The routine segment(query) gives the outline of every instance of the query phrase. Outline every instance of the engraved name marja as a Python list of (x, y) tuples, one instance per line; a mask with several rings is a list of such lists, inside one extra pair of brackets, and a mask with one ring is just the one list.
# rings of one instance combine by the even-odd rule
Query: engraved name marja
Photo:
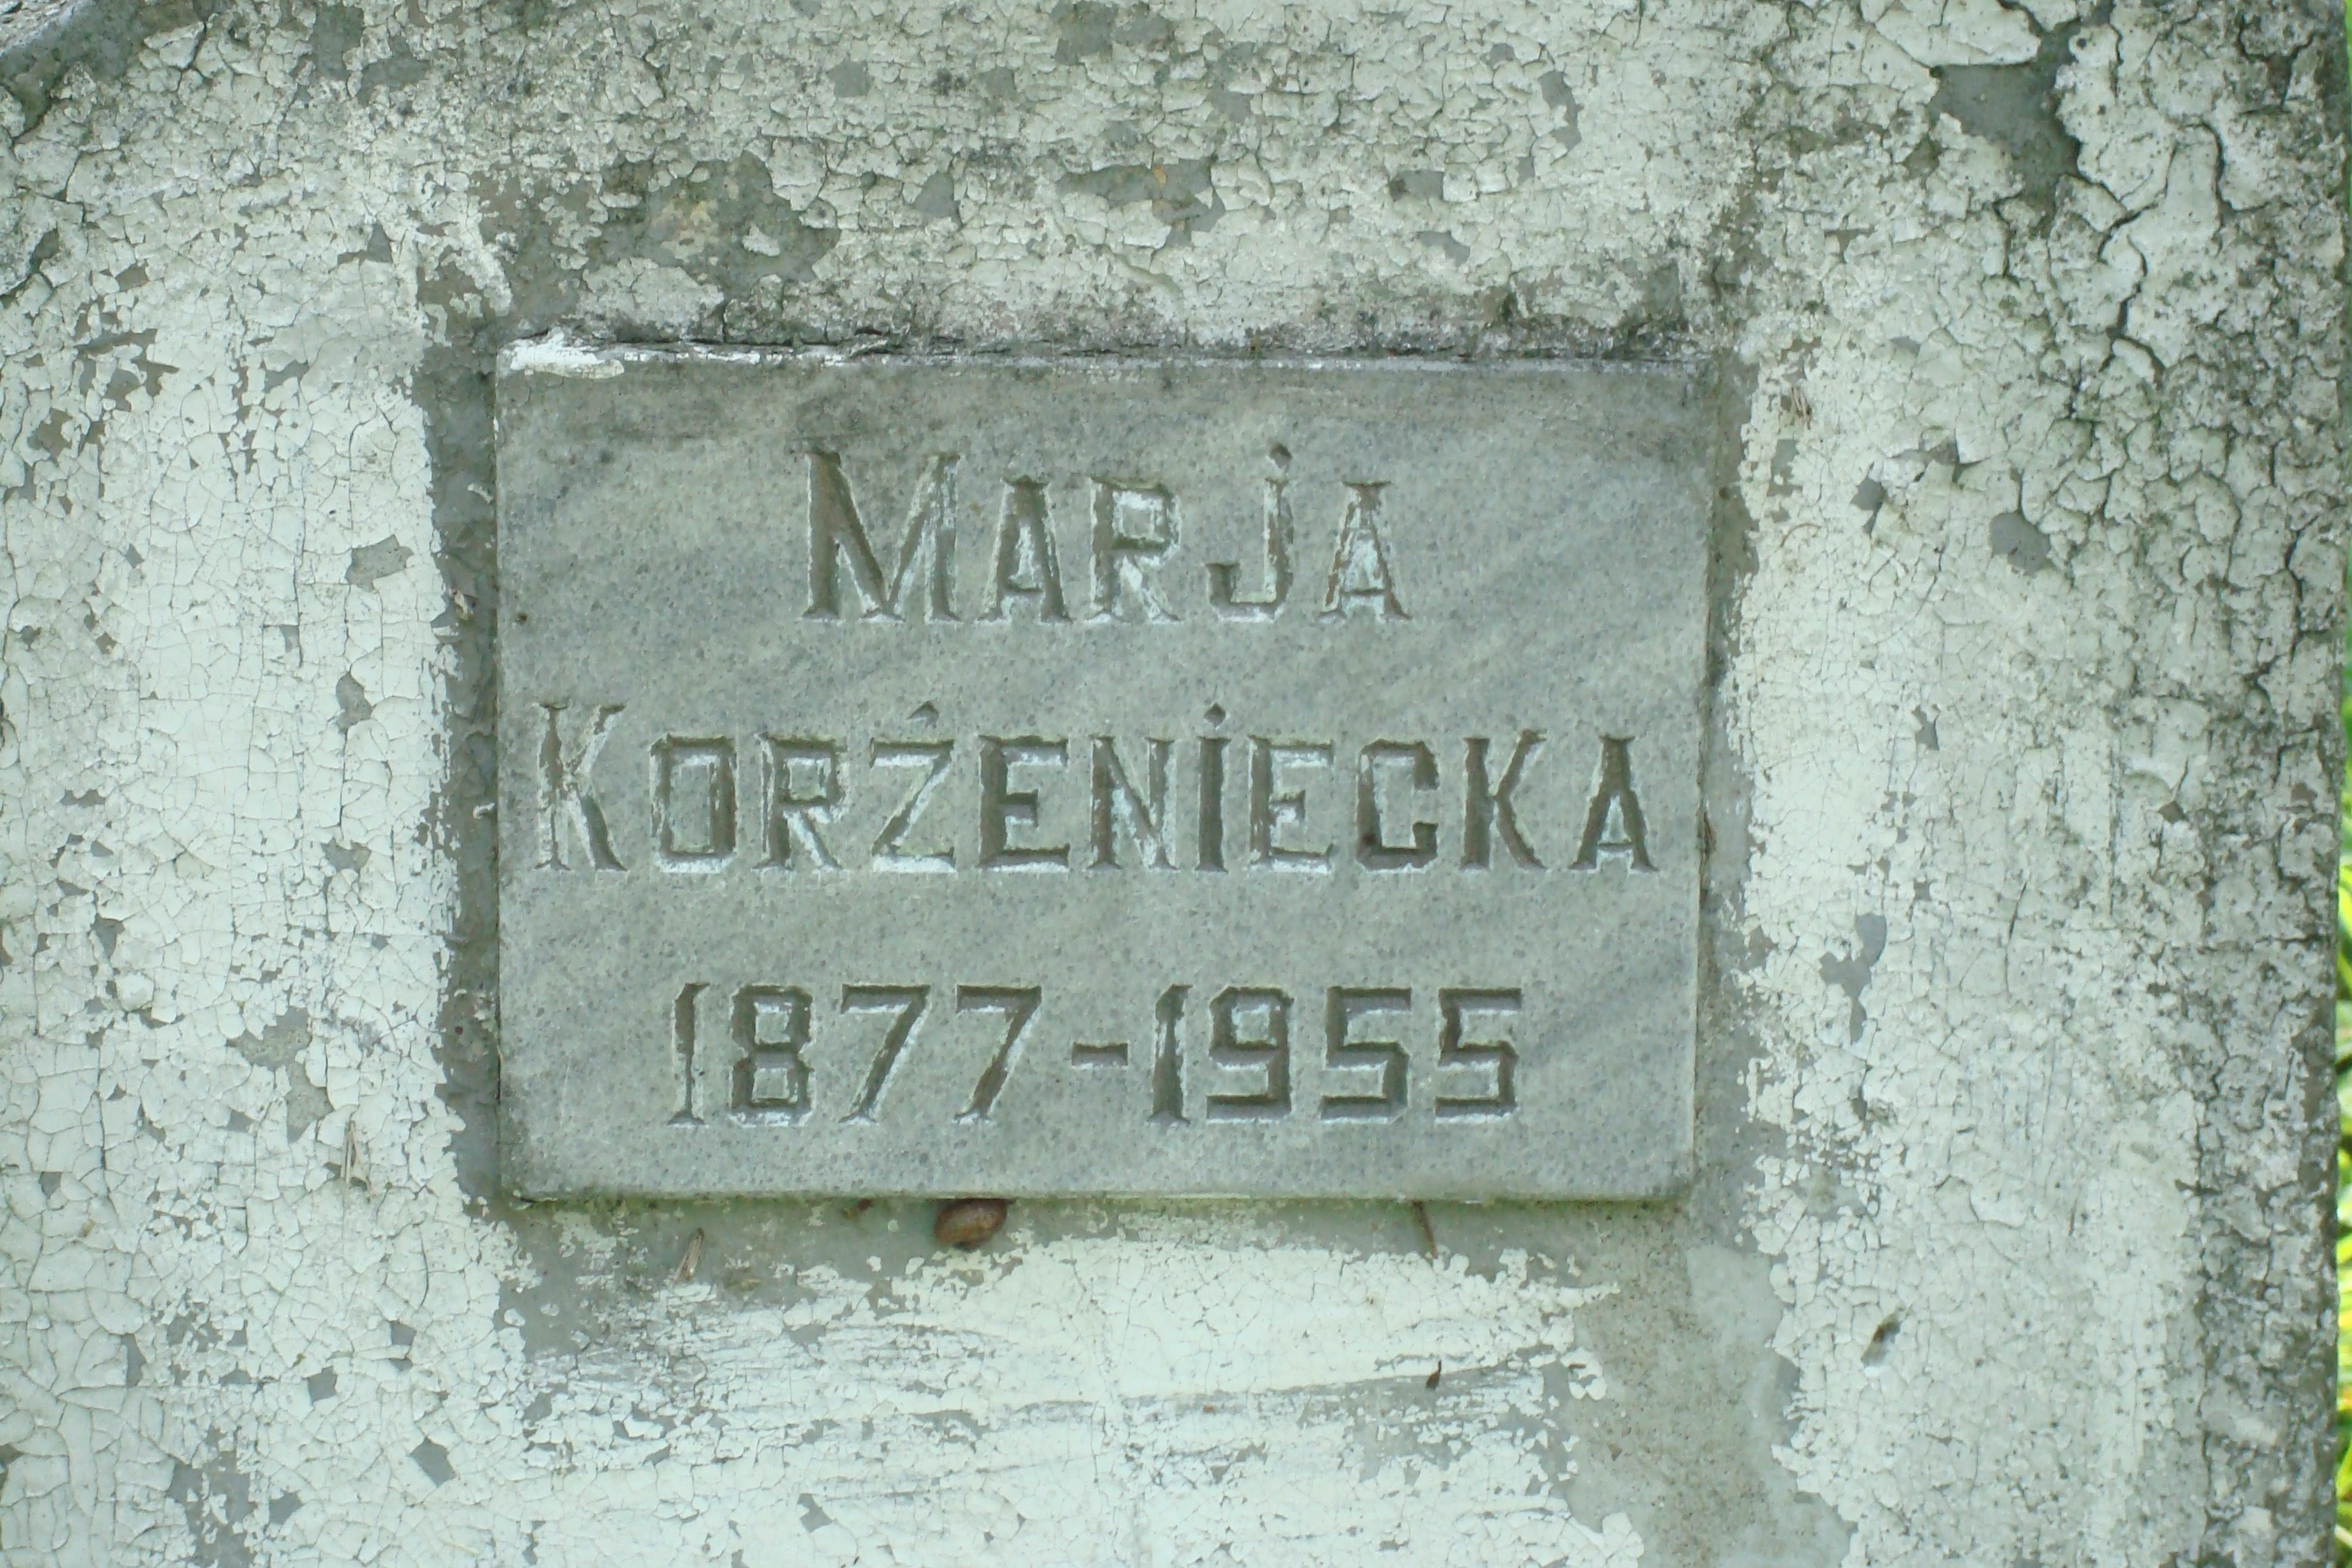
[[(1096, 477), (1087, 480), (1082, 504), (1088, 556), (1087, 597), (1076, 605), (1064, 579), (1057, 521), (1044, 480), (1014, 477), (1003, 482), (979, 621), (1172, 623), (1182, 618), (1179, 596), (1164, 578), (1181, 548), (1181, 507), (1173, 490), (1156, 481)], [(914, 614), (936, 622), (959, 622), (957, 569), (960, 457), (934, 455), (921, 470), (894, 556), (871, 535), (838, 454), (807, 453), (807, 619), (897, 623)], [(1358, 613), (1381, 621), (1408, 619), (1381, 517), (1386, 480), (1344, 482), (1326, 570), (1317, 586), (1315, 612), (1321, 619), (1339, 620)], [(1268, 458), (1276, 472), (1263, 481), (1258, 583), (1245, 592), (1239, 563), (1211, 563), (1204, 578), (1211, 612), (1226, 620), (1264, 623), (1282, 616), (1293, 593), (1295, 531), (1287, 451), (1277, 445)]]

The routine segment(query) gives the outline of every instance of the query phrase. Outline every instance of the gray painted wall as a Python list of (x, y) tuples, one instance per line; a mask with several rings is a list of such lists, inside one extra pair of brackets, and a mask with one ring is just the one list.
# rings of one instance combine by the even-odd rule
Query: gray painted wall
[[(8, 575), (0, 727), (0, 1549), (18, 1563), (1195, 1563), (2263, 1564), (2324, 1560), (2329, 1448), (2330, 956), (2343, 608), (2343, 37), (2333, 4), (1653, 0), (1459, 6), (678, 5), (100, 5), (58, 26), (0, 17), (0, 526)], [(1676, 358), (1704, 371), (1720, 405), (1715, 777), (1696, 1185), (1670, 1205), (1398, 1205), (1024, 1204), (985, 1251), (938, 1254), (921, 1205), (514, 1206), (495, 1182), (490, 374), (500, 345), (551, 331), (608, 338), (1050, 353), (1321, 351)]]

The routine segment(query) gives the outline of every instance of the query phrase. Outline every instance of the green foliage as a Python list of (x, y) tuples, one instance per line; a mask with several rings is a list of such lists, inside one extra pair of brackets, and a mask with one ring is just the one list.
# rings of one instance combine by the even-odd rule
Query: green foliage
[[(2335, 1478), (2336, 1559), (2339, 1568), (2352, 1568), (2352, 1293), (2347, 1289), (2352, 1276), (2352, 772), (2347, 772), (2340, 800), (2336, 913), (2335, 1064), (2338, 1120), (2336, 1261), (2338, 1274), (2337, 1465)], [(2339, 714), (2348, 740), (2352, 742), (2352, 681), (2347, 679)], [(2352, 662), (2352, 628), (2347, 629), (2347, 662)], [(2352, 0), (2347, 0), (2347, 14), (2352, 16)]]
[[(2336, 1258), (2339, 1279), (2338, 1397), (2336, 1409), (2339, 1457), (2336, 1476), (2336, 1554), (2339, 1568), (2352, 1568), (2352, 778), (2347, 778), (2342, 799), (2337, 898), (2338, 940), (2336, 952), (2336, 1079), (2339, 1113)], [(2348, 738), (2352, 736), (2352, 698), (2346, 699), (2342, 714)]]

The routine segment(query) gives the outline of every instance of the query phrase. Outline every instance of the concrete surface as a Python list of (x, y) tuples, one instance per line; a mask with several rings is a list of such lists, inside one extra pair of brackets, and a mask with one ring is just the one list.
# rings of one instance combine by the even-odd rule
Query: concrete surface
[[(748, 4), (93, 5), (0, 60), (0, 529), (8, 595), (0, 691), (0, 1548), (13, 1563), (1523, 1563), (1629, 1565), (2320, 1563), (2326, 1555), (2330, 981), (2343, 558), (2342, 13), (2333, 3), (1603, 0), (1444, 6)], [(560, 326), (572, 339), (831, 345), (845, 353), (1172, 352), (1675, 359), (1706, 372), (1717, 428), (1708, 683), (1713, 710), (1692, 1183), (1670, 1204), (1404, 1205), (1024, 1203), (983, 1251), (937, 1255), (923, 1204), (510, 1204), (496, 1183), (494, 359)]]

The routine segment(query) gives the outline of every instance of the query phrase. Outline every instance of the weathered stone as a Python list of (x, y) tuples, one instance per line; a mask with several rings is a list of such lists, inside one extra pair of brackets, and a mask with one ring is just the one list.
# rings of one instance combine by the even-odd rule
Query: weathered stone
[[(1547, 1563), (1574, 1568), (2135, 1563), (2314, 1568), (2333, 1559), (2332, 981), (2345, 536), (2343, 11), (2334, 1), (1906, 0), (1111, 4), (1107, 0), (646, 0), (626, 5), (133, 0), (0, 5), (0, 1549), (30, 1563)], [(1705, 367), (1713, 411), (1704, 877), (1689, 1182), (1634, 1203), (1035, 1201), (977, 1253), (937, 1245), (930, 1204), (882, 1199), (515, 1202), (499, 1181), (497, 355), (557, 328), (586, 340), (925, 353), (1661, 359)]]
[(502, 1068), (509, 1184), (521, 1194), (837, 1192), (1628, 1197), (1670, 1191), (1688, 1166), (1698, 897), (1709, 431), (1686, 374), (1543, 366), (901, 363), (523, 349), (500, 384)]

